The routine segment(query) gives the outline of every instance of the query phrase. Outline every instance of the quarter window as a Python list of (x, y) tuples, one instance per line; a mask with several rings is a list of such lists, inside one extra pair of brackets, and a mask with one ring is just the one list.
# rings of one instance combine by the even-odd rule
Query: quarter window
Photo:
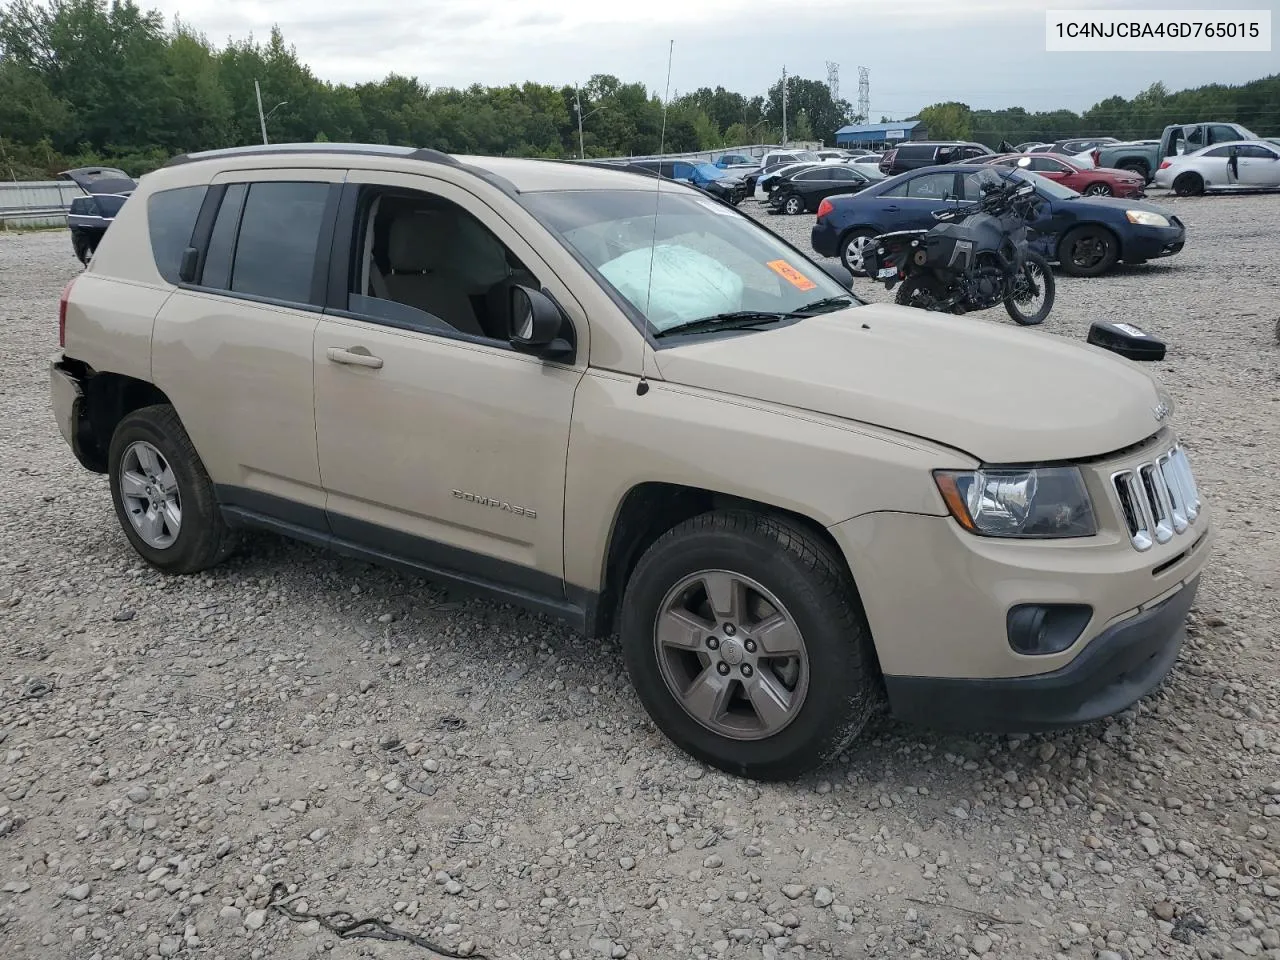
[(147, 200), (148, 228), (155, 265), (166, 282), (177, 285), (180, 281), (179, 272), (184, 251), (190, 246), (195, 224), (205, 197), (206, 186), (192, 186), (157, 192), (151, 195)]

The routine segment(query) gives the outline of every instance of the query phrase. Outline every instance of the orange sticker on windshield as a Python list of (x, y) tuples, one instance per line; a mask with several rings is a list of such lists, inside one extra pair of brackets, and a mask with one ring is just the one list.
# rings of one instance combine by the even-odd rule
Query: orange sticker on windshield
[(783, 259), (766, 262), (766, 266), (800, 290), (807, 291), (815, 288), (816, 284), (798, 271)]

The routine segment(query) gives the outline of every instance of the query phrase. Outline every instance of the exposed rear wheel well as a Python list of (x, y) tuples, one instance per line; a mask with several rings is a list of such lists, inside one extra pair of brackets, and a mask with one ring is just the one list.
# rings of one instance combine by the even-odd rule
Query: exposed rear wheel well
[(630, 490), (619, 506), (610, 536), (603, 588), (593, 622), (588, 624), (588, 632), (593, 636), (606, 636), (616, 632), (622, 597), (630, 575), (640, 557), (664, 533), (692, 517), (715, 510), (742, 510), (781, 519), (801, 529), (816, 541), (830, 550), (833, 559), (846, 573), (855, 592), (852, 575), (835, 540), (822, 524), (804, 515), (754, 500), (728, 495), (705, 489), (674, 484), (652, 482), (640, 484)]
[(84, 380), (84, 414), (88, 421), (87, 441), (85, 455), (105, 474), (107, 467), (107, 453), (116, 427), (124, 417), (138, 409), (157, 404), (170, 404), (170, 400), (161, 390), (151, 383), (117, 373), (93, 373)]

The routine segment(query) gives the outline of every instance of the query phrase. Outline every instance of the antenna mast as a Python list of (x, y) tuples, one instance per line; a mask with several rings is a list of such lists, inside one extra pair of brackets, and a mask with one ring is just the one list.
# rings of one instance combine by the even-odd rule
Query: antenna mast
[(859, 81), (858, 103), (857, 108), (863, 123), (869, 123), (869, 68), (861, 65), (858, 69)]
[(839, 64), (831, 61), (826, 61), (827, 75), (827, 83), (831, 100), (835, 103), (839, 101)]
[[(662, 177), (660, 164), (655, 176), (655, 201), (653, 227), (651, 242), (648, 282), (646, 294), (645, 313), (647, 319), (651, 303), (654, 266), (657, 254), (658, 219), (660, 214)], [(674, 46), (674, 40), (670, 40), (669, 47), (666, 87), (664, 92), (659, 154), (661, 158), (665, 149), (665, 131), (667, 116), (667, 109), (670, 98), (670, 86)], [(642, 350), (640, 378), (636, 390), (637, 396), (644, 396), (648, 391), (646, 363), (648, 346), (647, 339), (641, 343)]]

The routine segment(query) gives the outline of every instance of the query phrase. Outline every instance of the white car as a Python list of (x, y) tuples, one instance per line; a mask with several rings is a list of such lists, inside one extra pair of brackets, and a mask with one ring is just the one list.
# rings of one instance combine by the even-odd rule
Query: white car
[(1280, 188), (1280, 144), (1263, 140), (1244, 140), (1213, 145), (1187, 154), (1165, 158), (1156, 172), (1154, 180), (1157, 186), (1172, 190), (1180, 196), (1196, 195), (1209, 191), (1226, 190)]

